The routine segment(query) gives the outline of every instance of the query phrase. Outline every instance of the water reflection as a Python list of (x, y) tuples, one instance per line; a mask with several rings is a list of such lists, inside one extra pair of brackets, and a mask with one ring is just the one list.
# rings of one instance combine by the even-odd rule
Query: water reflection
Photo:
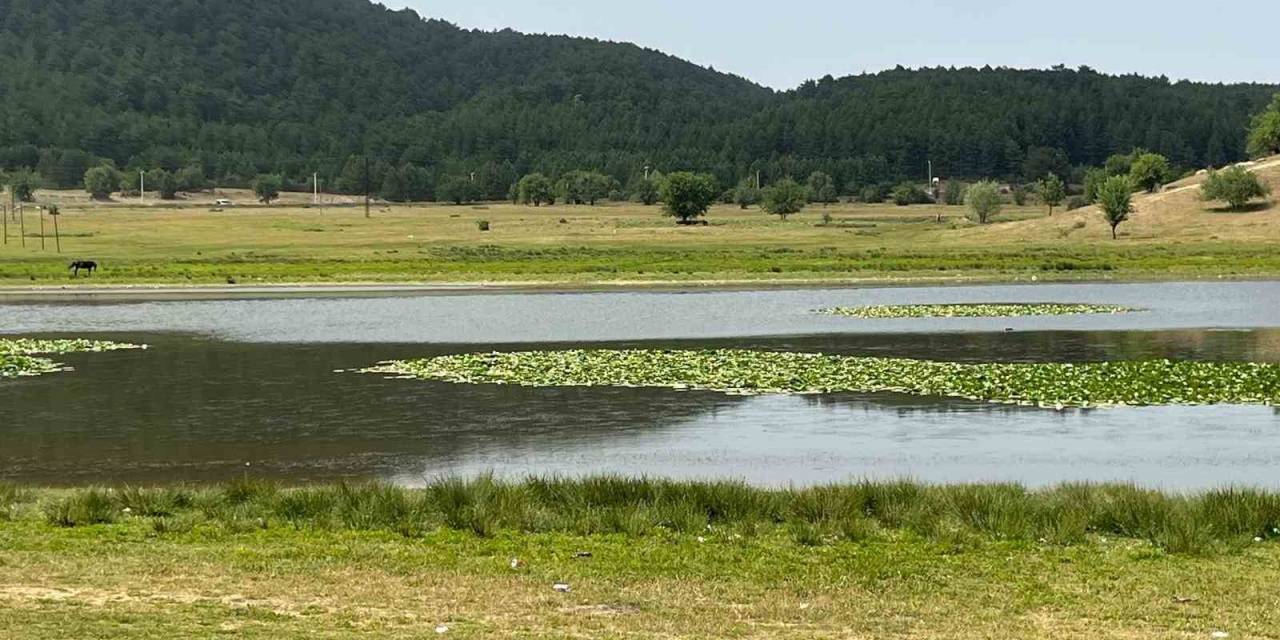
[[(731, 476), (767, 484), (824, 482), (869, 476), (910, 476), (939, 481), (1016, 480), (1035, 484), (1069, 480), (1133, 480), (1179, 488), (1234, 483), (1280, 485), (1272, 471), (1280, 461), (1280, 413), (1268, 407), (1180, 407), (1056, 411), (890, 394), (736, 398), (717, 394), (635, 389), (541, 389), (425, 383), (335, 372), (394, 358), (487, 349), (483, 346), (399, 344), (248, 344), (181, 335), (95, 334), (99, 338), (148, 342), (153, 350), (67, 357), (75, 372), (0, 384), (0, 478), (51, 484), (225, 479), (247, 472), (298, 482), (380, 477), (411, 485), (442, 473), (492, 470), (505, 474), (614, 472), (688, 477)], [(555, 345), (572, 346), (774, 349), (980, 361), (1071, 361), (1160, 357), (1280, 361), (1280, 331), (1075, 332), (863, 335)], [(502, 349), (542, 348), (549, 345), (513, 344)]]

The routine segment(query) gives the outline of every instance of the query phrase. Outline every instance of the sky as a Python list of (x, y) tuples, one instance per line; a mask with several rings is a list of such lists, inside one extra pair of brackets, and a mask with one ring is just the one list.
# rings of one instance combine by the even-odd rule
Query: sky
[(932, 0), (881, 0), (874, 2), (827, 0), (760, 1), (756, 0), (636, 0), (381, 0), (389, 8), (411, 7), (424, 17), (445, 19), (462, 27), (489, 30), (509, 28), (528, 33), (566, 34), (639, 44), (779, 89), (792, 89), (807, 79), (872, 72), (897, 66), (1001, 66), (1033, 68), (1089, 66), (1100, 71), (1208, 81), (1280, 83), (1280, 51), (1274, 29), (1280, 10), (1277, 0), (1239, 0), (1229, 3), (1176, 0), (1085, 0), (1046, 2), (1039, 0), (979, 0), (943, 2)]

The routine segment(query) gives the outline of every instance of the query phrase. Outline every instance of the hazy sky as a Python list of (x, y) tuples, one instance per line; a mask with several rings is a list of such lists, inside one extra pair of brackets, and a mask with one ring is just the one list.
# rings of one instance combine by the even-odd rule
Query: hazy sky
[(1046, 67), (1061, 63), (1071, 67), (1086, 65), (1102, 71), (1215, 81), (1254, 81), (1280, 83), (1280, 47), (1274, 30), (1280, 11), (1278, 0), (1239, 0), (1229, 3), (1176, 0), (1086, 0), (1047, 2), (1036, 0), (979, 0), (944, 2), (928, 0), (881, 0), (873, 2), (802, 0), (764, 2), (757, 0), (633, 0), (382, 0), (389, 7), (411, 6), (425, 17), (441, 18), (465, 27), (489, 30), (509, 27), (523, 32), (579, 35), (640, 44), (778, 88), (793, 88), (805, 79), (880, 70), (896, 66), (981, 66)]

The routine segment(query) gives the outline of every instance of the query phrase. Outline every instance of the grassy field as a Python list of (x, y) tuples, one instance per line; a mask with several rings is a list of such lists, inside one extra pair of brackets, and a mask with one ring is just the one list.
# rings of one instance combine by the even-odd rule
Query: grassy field
[[(76, 193), (40, 193), (39, 201), (59, 204), (62, 254), (55, 254), (52, 223), (47, 216), (43, 250), (36, 212), (28, 210), (24, 248), (12, 223), (8, 245), (0, 245), (0, 286), (66, 285), (73, 282), (65, 264), (72, 259), (93, 259), (102, 265), (94, 284), (225, 284), (347, 282), (622, 284), (673, 282), (841, 282), (1253, 277), (1280, 275), (1280, 217), (1270, 202), (1247, 213), (1223, 213), (1196, 199), (1196, 179), (1138, 199), (1138, 211), (1113, 242), (1099, 212), (1091, 208), (1048, 216), (1043, 206), (1007, 207), (995, 224), (978, 227), (966, 220), (964, 207), (843, 204), (813, 207), (787, 221), (734, 207), (717, 207), (709, 214), (709, 227), (677, 227), (656, 208), (618, 203), (596, 207), (526, 207), (507, 204), (391, 206), (376, 204), (370, 218), (350, 202), (307, 208), (305, 194), (291, 194), (282, 205), (211, 210), (209, 200), (215, 196), (250, 201), (243, 192), (221, 192), (178, 204), (94, 203)], [(1256, 169), (1269, 181), (1280, 185), (1280, 161)], [(490, 222), (491, 231), (479, 231), (481, 220)]]
[(800, 491), (762, 491), (737, 485), (606, 479), (505, 484), (484, 479), (440, 482), (422, 490), (343, 486), (288, 491), (248, 480), (210, 489), (30, 490), (0, 485), (0, 619), (0, 636), (30, 638), (170, 638), (174, 637), (337, 638), (365, 634), (379, 637), (958, 638), (1209, 638), (1219, 631), (1236, 638), (1274, 638), (1280, 625), (1280, 548), (1274, 543), (1280, 499), (1270, 494), (1229, 490), (1185, 499), (1122, 487), (1068, 487), (1033, 493), (1011, 486), (927, 487), (905, 483), (851, 485)]

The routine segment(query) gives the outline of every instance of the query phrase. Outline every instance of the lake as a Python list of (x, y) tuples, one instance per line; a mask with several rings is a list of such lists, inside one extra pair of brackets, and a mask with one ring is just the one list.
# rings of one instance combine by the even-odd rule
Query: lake
[[(453, 385), (344, 373), (387, 359), (473, 351), (593, 347), (751, 348), (970, 361), (1034, 362), (1166, 358), (1280, 362), (1280, 282), (1215, 282), (702, 292), (546, 293), (444, 292), (146, 301), (104, 299), (0, 300), (0, 333), (30, 336), (74, 336), (146, 342), (148, 351), (63, 356), (74, 371), (0, 384), (0, 478), (49, 485), (221, 480), (247, 473), (300, 483), (346, 479), (380, 479), (413, 486), (438, 475), (492, 471), (501, 475), (612, 473), (694, 478), (729, 477), (766, 485), (809, 484), (863, 478), (909, 477), (938, 482), (1011, 480), (1038, 486), (1065, 481), (1132, 481), (1156, 487), (1186, 489), (1235, 484), (1280, 487), (1280, 414), (1271, 407), (1157, 407), (1058, 411), (886, 394), (860, 395), (732, 397), (714, 393), (637, 389), (554, 389)], [(1138, 314), (1008, 319), (859, 320), (816, 315), (812, 310), (829, 306), (954, 302), (1074, 302), (1129, 305), (1147, 310)]]

